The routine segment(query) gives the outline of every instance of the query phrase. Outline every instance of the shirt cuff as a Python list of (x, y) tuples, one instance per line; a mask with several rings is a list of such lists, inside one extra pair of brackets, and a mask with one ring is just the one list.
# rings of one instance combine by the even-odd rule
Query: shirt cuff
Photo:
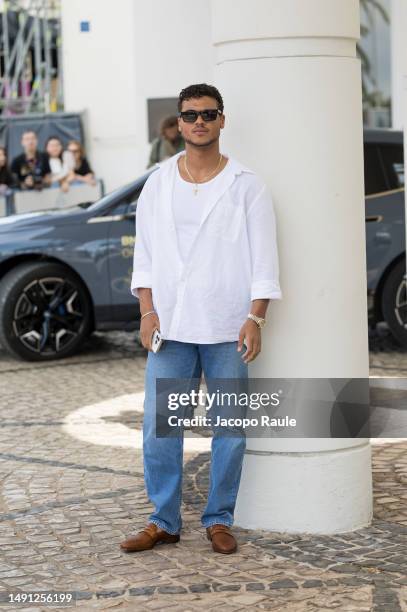
[(133, 273), (132, 277), (131, 286), (131, 292), (135, 297), (139, 298), (138, 288), (152, 288), (152, 281), (151, 274), (147, 272), (138, 271)]
[(282, 299), (282, 293), (278, 282), (270, 280), (254, 281), (251, 287), (251, 300), (260, 299)]

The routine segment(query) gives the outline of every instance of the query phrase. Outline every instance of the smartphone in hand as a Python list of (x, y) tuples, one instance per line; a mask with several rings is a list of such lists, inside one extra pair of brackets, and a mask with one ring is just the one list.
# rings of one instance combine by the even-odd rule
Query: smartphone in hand
[(159, 330), (155, 329), (152, 335), (151, 346), (151, 350), (155, 353), (157, 353), (161, 347), (161, 346), (163, 342), (163, 338), (162, 338)]

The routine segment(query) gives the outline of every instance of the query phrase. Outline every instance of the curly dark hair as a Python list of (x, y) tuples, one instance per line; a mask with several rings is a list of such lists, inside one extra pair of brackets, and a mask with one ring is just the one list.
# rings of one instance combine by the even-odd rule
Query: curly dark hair
[(219, 109), (223, 112), (224, 106), (222, 97), (220, 93), (217, 88), (211, 85), (204, 83), (201, 84), (197, 84), (191, 85), (181, 90), (178, 100), (178, 111), (180, 112), (182, 107), (182, 103), (184, 100), (188, 100), (192, 98), (198, 98), (206, 96), (213, 98), (217, 101)]

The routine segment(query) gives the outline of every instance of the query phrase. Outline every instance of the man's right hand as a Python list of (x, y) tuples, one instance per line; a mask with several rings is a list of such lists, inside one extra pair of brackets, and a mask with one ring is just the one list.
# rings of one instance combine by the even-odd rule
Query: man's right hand
[(140, 327), (140, 337), (142, 344), (142, 346), (148, 350), (151, 350), (151, 345), (152, 335), (155, 329), (160, 329), (160, 324), (158, 316), (156, 313), (151, 313), (144, 317), (141, 322)]
[(28, 188), (32, 188), (34, 185), (34, 179), (32, 175), (28, 175), (25, 179), (24, 181), (24, 185)]

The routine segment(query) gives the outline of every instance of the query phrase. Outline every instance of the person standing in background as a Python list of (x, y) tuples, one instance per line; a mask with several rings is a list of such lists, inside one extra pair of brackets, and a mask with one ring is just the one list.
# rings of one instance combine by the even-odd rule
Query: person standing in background
[(75, 139), (68, 142), (68, 151), (74, 156), (74, 166), (67, 178), (69, 183), (76, 182), (89, 184), (93, 186), (96, 185), (95, 175), (85, 155), (84, 149), (81, 143)]
[(185, 144), (183, 138), (178, 129), (178, 120), (176, 116), (169, 116), (162, 121), (160, 127), (160, 136), (155, 139), (152, 144), (148, 167), (148, 168), (168, 158), (185, 149)]
[(8, 161), (6, 148), (0, 146), (0, 193), (3, 192), (9, 188), (14, 186), (14, 180), (12, 175), (8, 166)]
[(22, 134), (21, 143), (24, 152), (20, 155), (13, 159), (11, 166), (11, 171), (18, 185), (22, 189), (33, 189), (40, 190), (44, 187), (48, 187), (51, 183), (51, 171), (48, 160), (48, 156), (45, 153), (38, 151), (38, 141), (36, 133), (32, 130), (27, 130)]
[(69, 188), (69, 184), (67, 180), (68, 175), (74, 167), (74, 156), (68, 151), (64, 151), (63, 145), (60, 139), (56, 136), (50, 136), (46, 143), (46, 152), (48, 156), (48, 160), (51, 170), (52, 184), (60, 187), (62, 191), (67, 192)]

